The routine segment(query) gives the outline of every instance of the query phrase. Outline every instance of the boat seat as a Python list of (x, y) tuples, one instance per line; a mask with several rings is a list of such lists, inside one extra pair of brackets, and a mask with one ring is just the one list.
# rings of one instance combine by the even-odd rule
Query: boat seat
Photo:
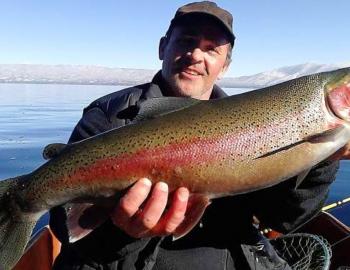
[(33, 236), (28, 245), (24, 254), (20, 260), (13, 269), (16, 270), (51, 270), (55, 259), (60, 252), (61, 244), (52, 232), (49, 226), (45, 226), (38, 232)]

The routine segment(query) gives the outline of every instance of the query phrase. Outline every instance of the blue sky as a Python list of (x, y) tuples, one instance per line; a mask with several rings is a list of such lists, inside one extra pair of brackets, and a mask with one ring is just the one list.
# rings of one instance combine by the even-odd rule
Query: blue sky
[[(158, 40), (165, 32), (177, 8), (188, 1), (167, 1), (163, 0), (149, 1), (58, 0), (54, 1), (30, 0), (23, 1), (15, 0), (2, 0), (0, 14), (0, 64), (28, 63), (33, 64), (67, 64), (100, 65), (112, 67), (141, 68), (159, 69), (161, 64), (158, 58)], [(233, 55), (233, 61), (228, 76), (248, 75), (284, 66), (310, 62), (327, 64), (350, 63), (350, 21), (349, 16), (350, 0), (320, 0), (316, 1), (306, 0), (280, 1), (276, 0), (223, 0), (216, 3), (233, 13), (235, 33), (237, 40)]]

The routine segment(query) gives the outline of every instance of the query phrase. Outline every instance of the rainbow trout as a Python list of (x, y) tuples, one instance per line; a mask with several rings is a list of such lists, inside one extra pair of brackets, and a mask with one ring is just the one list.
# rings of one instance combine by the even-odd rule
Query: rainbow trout
[(69, 145), (49, 145), (44, 152), (51, 159), (31, 173), (0, 182), (0, 269), (8, 269), (14, 266), (24, 251), (34, 226), (41, 215), (56, 205), (69, 204), (67, 225), (71, 242), (83, 237), (108, 218), (109, 211), (117, 204), (117, 196), (141, 177), (146, 177), (155, 182), (162, 181), (168, 183), (170, 191), (182, 186), (187, 187), (191, 192), (188, 224), (183, 224), (177, 235), (184, 235), (197, 223), (211, 199), (255, 190), (270, 186), (297, 175), (301, 175), (345, 145), (350, 139), (350, 68), (306, 76), (269, 87), (217, 100), (202, 101), (185, 98), (158, 98), (142, 102), (138, 105), (139, 113), (134, 123)]

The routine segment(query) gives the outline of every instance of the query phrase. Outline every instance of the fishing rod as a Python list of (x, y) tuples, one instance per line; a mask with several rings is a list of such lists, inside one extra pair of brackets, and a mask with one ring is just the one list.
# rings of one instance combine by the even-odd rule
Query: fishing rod
[[(334, 209), (344, 205), (348, 203), (350, 203), (350, 196), (339, 201), (329, 204), (325, 206), (321, 209), (322, 211), (326, 212), (330, 210), (334, 210)], [(274, 231), (270, 228), (263, 228), (260, 232), (265, 235), (269, 234), (267, 233), (271, 233)], [(310, 221), (311, 220), (307, 220), (306, 222), (300, 225), (290, 232), (288, 234), (294, 233), (297, 230), (304, 225)], [(259, 224), (259, 223), (258, 219), (254, 216), (254, 224)], [(349, 236), (345, 237), (348, 238)]]
[[(327, 205), (322, 208), (322, 211), (328, 212), (326, 211), (332, 210), (350, 202), (350, 197), (348, 197), (344, 199), (343, 200), (332, 203)], [(350, 234), (332, 244), (331, 247), (333, 247), (338, 244), (350, 238)]]
[(322, 211), (327, 211), (341, 206), (345, 204), (350, 202), (350, 197), (348, 197), (344, 199), (343, 200), (332, 203), (327, 205), (322, 208)]

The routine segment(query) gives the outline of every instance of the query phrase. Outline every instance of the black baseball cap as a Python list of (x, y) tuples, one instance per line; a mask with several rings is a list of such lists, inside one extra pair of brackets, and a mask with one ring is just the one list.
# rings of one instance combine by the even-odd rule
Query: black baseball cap
[(187, 4), (179, 8), (176, 12), (174, 17), (171, 22), (169, 29), (184, 18), (187, 18), (192, 15), (207, 15), (215, 19), (223, 26), (227, 33), (230, 41), (232, 45), (234, 44), (235, 36), (233, 33), (233, 18), (230, 12), (226, 10), (219, 7), (216, 3), (209, 1), (203, 1), (199, 2), (195, 2)]

